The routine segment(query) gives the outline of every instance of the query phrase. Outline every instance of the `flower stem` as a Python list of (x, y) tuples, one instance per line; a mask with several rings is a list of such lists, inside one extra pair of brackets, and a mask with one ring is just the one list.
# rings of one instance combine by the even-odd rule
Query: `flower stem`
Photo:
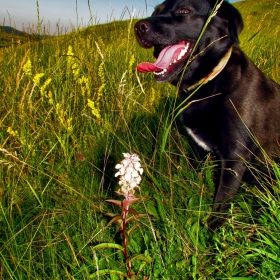
[[(123, 252), (126, 263), (127, 269), (127, 273), (129, 277), (132, 277), (133, 273), (132, 275), (131, 267), (131, 263), (129, 259), (127, 247), (128, 239), (128, 235), (127, 237), (125, 233), (126, 229), (126, 224), (127, 226), (126, 218), (128, 214), (129, 203), (123, 210), (122, 221), (123, 221), (122, 226), (121, 233), (122, 231), (123, 246), (124, 249)], [(126, 199), (124, 199), (123, 204), (126, 204)]]

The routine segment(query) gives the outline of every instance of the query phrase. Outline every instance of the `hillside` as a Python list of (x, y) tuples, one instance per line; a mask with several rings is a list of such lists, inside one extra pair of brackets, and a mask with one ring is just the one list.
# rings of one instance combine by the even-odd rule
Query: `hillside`
[(25, 32), (20, 31), (12, 27), (8, 26), (0, 26), (0, 33), (11, 34), (11, 35), (22, 36), (28, 36), (29, 34)]
[(11, 45), (16, 45), (24, 43), (29, 41), (33, 39), (35, 37), (25, 32), (20, 31), (12, 27), (6, 26), (0, 26), (0, 48), (3, 47), (7, 47)]
[(19, 45), (28, 42), (33, 42), (38, 41), (39, 37), (41, 39), (44, 37), (49, 37), (47, 36), (39, 36), (35, 34), (30, 34), (26, 32), (24, 32), (9, 26), (0, 26), (0, 48), (3, 47), (7, 47), (13, 45)]

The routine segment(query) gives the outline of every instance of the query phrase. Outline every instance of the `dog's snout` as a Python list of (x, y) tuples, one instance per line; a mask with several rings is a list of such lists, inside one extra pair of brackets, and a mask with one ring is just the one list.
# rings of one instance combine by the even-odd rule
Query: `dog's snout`
[(143, 33), (147, 32), (150, 28), (150, 23), (146, 20), (142, 20), (138, 21), (135, 25), (135, 31)]
[(147, 20), (145, 19), (137, 22), (134, 27), (135, 34), (138, 41), (141, 46), (145, 48), (149, 48), (152, 47), (152, 44), (149, 37), (152, 29), (151, 27), (152, 27), (151, 23)]

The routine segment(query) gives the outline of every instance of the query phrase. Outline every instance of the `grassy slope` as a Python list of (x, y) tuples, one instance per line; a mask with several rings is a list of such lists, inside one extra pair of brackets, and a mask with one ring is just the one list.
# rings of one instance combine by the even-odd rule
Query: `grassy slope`
[(0, 26), (0, 48), (12, 46), (10, 45), (19, 45), (28, 42), (33, 42), (38, 40), (38, 36), (29, 34), (24, 32), (21, 32), (15, 29), (14, 30), (11, 34), (10, 32), (9, 34), (4, 31), (2, 26)]
[(241, 46), (245, 51), (253, 60), (267, 75), (271, 77), (279, 83), (280, 82), (279, 73), (279, 42), (280, 30), (277, 24), (279, 13), (279, 3), (267, 0), (263, 1), (248, 1), (236, 3), (235, 5), (242, 13), (245, 25), (240, 37), (241, 42)]
[[(136, 207), (140, 213), (149, 213), (149, 218), (139, 219), (139, 228), (130, 236), (130, 253), (143, 253), (154, 260), (141, 270), (137, 279), (143, 279), (145, 275), (151, 279), (232, 279), (239, 276), (243, 279), (273, 279), (279, 277), (280, 233), (279, 193), (276, 188), (274, 196), (254, 188), (244, 187), (247, 191), (245, 198), (239, 197), (228, 224), (214, 235), (209, 234), (204, 224), (209, 214), (213, 192), (212, 173), (213, 163), (209, 157), (196, 171), (189, 163), (190, 148), (175, 126), (170, 132), (164, 153), (160, 153), (167, 119), (167, 111), (173, 108), (175, 89), (165, 84), (155, 84), (151, 75), (140, 75), (135, 72), (136, 62), (151, 59), (151, 53), (138, 47), (129, 22), (116, 22), (49, 39), (0, 50), (1, 73), (0, 78), (1, 100), (0, 105), (0, 183), (0, 256), (1, 262), (0, 279), (88, 279), (98, 270), (107, 269), (125, 272), (125, 264), (121, 254), (108, 248), (93, 251), (92, 246), (101, 242), (119, 242), (118, 228), (114, 226), (105, 227), (109, 220), (104, 213), (118, 213), (119, 209), (104, 202), (107, 198), (115, 198), (116, 181), (114, 177), (114, 165), (122, 159), (122, 152), (136, 152), (140, 157), (145, 170), (140, 194), (146, 198), (145, 204), (139, 203)], [(279, 82), (279, 47), (277, 43), (279, 31), (278, 19), (279, 5), (273, 1), (249, 1), (236, 4), (241, 10), (245, 20), (245, 29), (241, 36), (242, 47), (263, 71)], [(137, 272), (141, 267), (142, 261), (133, 261), (133, 269)], [(259, 205), (259, 211), (256, 215), (249, 205), (253, 202)], [(119, 279), (112, 274), (99, 279)]]

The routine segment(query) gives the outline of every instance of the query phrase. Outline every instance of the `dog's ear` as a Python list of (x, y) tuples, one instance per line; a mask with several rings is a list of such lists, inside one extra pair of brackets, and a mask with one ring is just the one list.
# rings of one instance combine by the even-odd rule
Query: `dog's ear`
[(152, 16), (155, 16), (161, 12), (164, 8), (166, 4), (166, 1), (163, 2), (163, 3), (157, 6), (156, 7), (153, 13), (152, 12)]
[(239, 42), (238, 37), (238, 36), (241, 32), (243, 29), (244, 24), (243, 23), (242, 17), (238, 10), (230, 4), (228, 2), (224, 1), (218, 11), (218, 16), (227, 20), (228, 20), (228, 26), (229, 32), (234, 42)]

